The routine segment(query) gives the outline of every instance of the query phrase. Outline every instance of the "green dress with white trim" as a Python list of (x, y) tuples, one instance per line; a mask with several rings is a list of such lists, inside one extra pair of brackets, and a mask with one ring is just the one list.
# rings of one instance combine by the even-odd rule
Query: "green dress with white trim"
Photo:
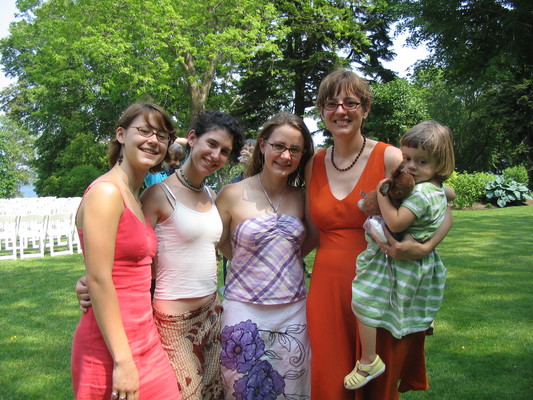
[[(366, 325), (384, 328), (390, 331), (394, 337), (400, 338), (408, 334), (426, 330), (435, 318), (442, 302), (445, 283), (446, 270), (437, 251), (434, 249), (422, 259), (408, 261), (396, 260), (384, 254), (370, 235), (366, 232), (367, 248), (357, 257), (356, 276), (352, 284), (352, 308), (358, 319)], [(444, 187), (439, 188), (428, 182), (423, 182), (416, 185), (414, 190), (403, 202), (401, 207), (406, 207), (414, 213), (417, 218), (407, 230), (417, 241), (424, 242), (433, 236), (445, 217), (447, 205)]]

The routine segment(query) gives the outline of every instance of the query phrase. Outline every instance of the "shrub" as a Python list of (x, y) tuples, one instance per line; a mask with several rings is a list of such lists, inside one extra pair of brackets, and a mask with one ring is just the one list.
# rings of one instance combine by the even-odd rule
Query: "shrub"
[(504, 207), (508, 205), (519, 205), (531, 198), (529, 190), (526, 185), (517, 182), (513, 180), (507, 179), (502, 175), (497, 175), (494, 180), (487, 182), (485, 187), (486, 191), (485, 195), (487, 200), (492, 203), (496, 203), (500, 207)]
[(483, 200), (485, 193), (485, 185), (496, 177), (494, 175), (487, 173), (474, 173), (470, 174), (466, 173), (460, 173), (454, 172), (450, 178), (444, 183), (455, 189), (456, 197), (453, 201), (453, 206), (461, 209), (466, 207), (470, 207), (476, 202)]
[(526, 169), (525, 166), (521, 165), (520, 166), (516, 166), (507, 168), (502, 171), (502, 176), (507, 180), (511, 180), (515, 181), (520, 184), (526, 185), (527, 187), (528, 181), (528, 174)]

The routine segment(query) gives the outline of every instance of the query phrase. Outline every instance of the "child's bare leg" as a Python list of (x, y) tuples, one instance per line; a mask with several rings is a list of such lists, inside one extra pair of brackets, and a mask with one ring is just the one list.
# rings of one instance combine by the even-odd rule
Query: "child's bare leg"
[(360, 360), (358, 360), (354, 368), (344, 379), (344, 386), (348, 389), (357, 389), (363, 386), (371, 380), (382, 374), (385, 370), (385, 365), (376, 353), (376, 328), (366, 325), (358, 320), (357, 320), (359, 335), (362, 347), (362, 354)]
[[(376, 328), (367, 325), (361, 322), (357, 318), (357, 323), (358, 329), (361, 345), (362, 351), (360, 360), (360, 363), (367, 365), (372, 363), (376, 357)], [(367, 374), (363, 372), (361, 375), (366, 376)]]

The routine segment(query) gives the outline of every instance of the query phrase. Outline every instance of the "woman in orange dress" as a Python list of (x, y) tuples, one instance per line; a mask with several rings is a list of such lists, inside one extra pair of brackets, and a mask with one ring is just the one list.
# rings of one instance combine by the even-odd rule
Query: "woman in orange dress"
[[(326, 150), (316, 154), (306, 167), (308, 242), (309, 246), (318, 245), (307, 302), (307, 314), (312, 356), (311, 367), (311, 398), (317, 400), (329, 399), (390, 400), (399, 399), (399, 392), (410, 390), (424, 390), (428, 388), (424, 351), (424, 332), (409, 335), (397, 340), (387, 330), (377, 329), (377, 350), (387, 367), (384, 373), (357, 391), (351, 391), (344, 388), (343, 381), (359, 357), (360, 343), (357, 335), (356, 318), (351, 308), (351, 284), (356, 272), (356, 258), (366, 247), (363, 225), (365, 217), (356, 204), (362, 197), (362, 192), (368, 193), (403, 160), (400, 150), (390, 145), (366, 138), (362, 133), (361, 127), (370, 110), (372, 95), (366, 82), (351, 71), (339, 70), (328, 75), (321, 84), (317, 100), (317, 106), (328, 130), (333, 135), (334, 145)], [(409, 237), (398, 243), (389, 237), (389, 244), (382, 244), (383, 251), (396, 258), (409, 259), (421, 258), (441, 241), (451, 227), (451, 212), (433, 239), (423, 244), (419, 244)]]

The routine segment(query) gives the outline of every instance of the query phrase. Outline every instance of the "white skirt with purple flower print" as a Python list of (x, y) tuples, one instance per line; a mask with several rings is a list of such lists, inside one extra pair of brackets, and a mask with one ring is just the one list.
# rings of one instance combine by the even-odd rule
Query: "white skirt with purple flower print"
[(310, 348), (306, 320), (306, 300), (301, 300), (294, 303), (281, 305), (254, 305), (225, 299), (223, 303), (221, 343), (222, 347), (221, 358), (221, 365), (227, 400), (233, 399), (238, 400), (258, 399), (265, 400), (287, 399), (294, 400), (308, 400), (310, 396)]

